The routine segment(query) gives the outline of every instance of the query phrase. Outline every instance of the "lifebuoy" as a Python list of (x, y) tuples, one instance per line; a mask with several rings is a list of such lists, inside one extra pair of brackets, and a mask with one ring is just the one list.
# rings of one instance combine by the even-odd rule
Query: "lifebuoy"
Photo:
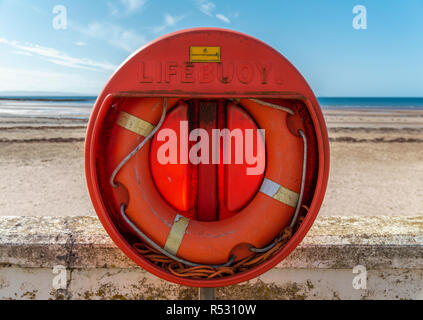
[[(180, 284), (199, 287), (219, 287), (247, 281), (269, 270), (283, 260), (297, 247), (313, 224), (323, 201), (329, 174), (329, 143), (325, 121), (317, 100), (310, 87), (295, 67), (277, 51), (259, 40), (238, 32), (214, 28), (197, 28), (175, 32), (157, 39), (141, 48), (119, 67), (101, 91), (93, 108), (88, 125), (85, 143), (85, 171), (88, 190), (95, 210), (104, 228), (119, 248), (138, 265), (160, 278)], [(213, 128), (232, 127), (265, 129), (264, 158), (265, 172), (248, 178), (236, 167), (197, 165), (197, 169), (158, 165), (152, 156), (159, 151), (158, 129), (172, 126), (172, 118), (185, 108), (195, 111), (194, 116), (202, 119), (201, 128), (208, 131)], [(206, 122), (208, 113), (198, 114), (196, 108), (213, 101), (221, 108), (221, 104), (228, 106), (223, 114), (218, 110), (217, 121)], [(191, 183), (182, 184), (174, 182), (187, 174)], [(187, 195), (189, 190), (197, 190), (195, 196)], [(234, 115), (241, 121), (230, 122)], [(188, 199), (196, 199), (194, 205)]]
[[(289, 226), (300, 206), (304, 185), (305, 153), (304, 127), (299, 114), (292, 109), (279, 110), (272, 104), (250, 99), (241, 99), (237, 104), (249, 113), (261, 129), (265, 129), (266, 153), (267, 159), (266, 170), (260, 187), (249, 203), (230, 218), (218, 221), (199, 221), (185, 217), (181, 212), (164, 200), (154, 183), (150, 166), (150, 141), (137, 151), (118, 171), (112, 181), (125, 191), (120, 194), (126, 194), (116, 201), (124, 204), (124, 216), (134, 229), (139, 230), (154, 243), (169, 253), (194, 264), (225, 265), (231, 259), (236, 261), (251, 253), (251, 248), (260, 248), (269, 244), (283, 228)], [(109, 152), (110, 158), (108, 172), (113, 173), (125, 157), (150, 134), (160, 118), (166, 101), (168, 112), (182, 103), (179, 99), (145, 98), (133, 101), (129, 99), (121, 103), (115, 123), (111, 130)]]

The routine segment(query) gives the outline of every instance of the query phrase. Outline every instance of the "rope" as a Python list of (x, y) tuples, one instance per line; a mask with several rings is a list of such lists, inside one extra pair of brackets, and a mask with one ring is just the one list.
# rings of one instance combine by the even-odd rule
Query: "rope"
[[(186, 278), (205, 279), (220, 278), (248, 270), (262, 263), (270, 258), (290, 240), (294, 232), (291, 227), (286, 226), (274, 240), (274, 245), (271, 249), (261, 253), (255, 253), (239, 261), (232, 266), (218, 267), (215, 268), (211, 266), (202, 265), (193, 267), (174, 260), (164, 255), (154, 248), (145, 243), (140, 243), (140, 242), (133, 244), (134, 249), (141, 255), (156, 265), (174, 275)], [(305, 216), (303, 215), (298, 218), (298, 222), (295, 227), (295, 231), (302, 222)], [(304, 205), (302, 206), (308, 213), (308, 207)]]
[(259, 99), (252, 98), (248, 99), (250, 100), (264, 106), (270, 107), (279, 110), (284, 111), (292, 115), (295, 115), (295, 112), (289, 108), (287, 107), (282, 106), (267, 102)]
[(112, 174), (110, 178), (110, 184), (115, 188), (119, 187), (118, 186), (114, 181), (117, 174), (124, 165), (143, 147), (154, 135), (159, 129), (163, 123), (165, 118), (167, 106), (167, 98), (164, 98), (163, 105), (162, 114), (160, 119), (158, 123), (150, 133), (127, 155), (119, 164), (115, 169)]

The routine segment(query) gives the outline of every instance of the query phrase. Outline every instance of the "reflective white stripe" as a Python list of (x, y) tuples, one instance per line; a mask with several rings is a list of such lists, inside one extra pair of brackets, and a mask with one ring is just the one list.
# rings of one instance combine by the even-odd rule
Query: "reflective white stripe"
[(183, 238), (190, 219), (187, 218), (181, 215), (177, 214), (175, 217), (174, 222), (170, 231), (169, 232), (164, 248), (166, 251), (174, 255), (176, 255)]
[(260, 191), (261, 192), (291, 207), (295, 208), (298, 202), (299, 197), (298, 193), (286, 188), (271, 180), (264, 178)]
[(261, 186), (260, 191), (261, 192), (271, 197), (273, 197), (278, 191), (280, 187), (280, 185), (266, 178), (265, 177)]

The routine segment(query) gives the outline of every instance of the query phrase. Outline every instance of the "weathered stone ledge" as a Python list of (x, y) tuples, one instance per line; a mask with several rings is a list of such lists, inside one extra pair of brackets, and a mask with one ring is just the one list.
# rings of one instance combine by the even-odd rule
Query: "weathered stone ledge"
[[(423, 217), (379, 217), (319, 217), (302, 243), (292, 254), (275, 268), (255, 279), (238, 285), (218, 289), (215, 296), (219, 299), (423, 299)], [(196, 289), (176, 285), (165, 282), (139, 268), (117, 248), (106, 233), (96, 217), (0, 217), (0, 299), (195, 299), (197, 295)], [(55, 282), (59, 276), (55, 269), (59, 265), (66, 270), (65, 287), (55, 288)], [(355, 274), (353, 268), (358, 265), (365, 266), (365, 273)], [(355, 287), (356, 276), (366, 283), (364, 287)]]
[[(392, 217), (319, 217), (304, 240), (290, 256), (276, 267), (280, 268), (301, 269), (349, 269), (358, 264), (362, 264), (371, 269), (423, 269), (423, 216), (413, 217)], [(69, 268), (101, 268), (105, 267), (132, 268), (137, 266), (119, 250), (107, 234), (96, 217), (77, 216), (73, 217), (0, 217), (0, 265), (9, 265), (24, 267), (50, 268), (61, 263)]]

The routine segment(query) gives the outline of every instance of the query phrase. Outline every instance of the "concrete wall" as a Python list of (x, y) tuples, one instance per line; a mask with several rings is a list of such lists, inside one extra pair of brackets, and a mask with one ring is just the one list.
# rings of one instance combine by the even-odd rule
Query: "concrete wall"
[[(320, 217), (299, 247), (285, 261), (256, 280), (216, 290), (217, 299), (423, 299), (423, 217), (379, 217)], [(147, 273), (123, 255), (104, 231), (96, 217), (0, 217), (0, 299), (197, 299), (197, 289), (170, 284)]]

